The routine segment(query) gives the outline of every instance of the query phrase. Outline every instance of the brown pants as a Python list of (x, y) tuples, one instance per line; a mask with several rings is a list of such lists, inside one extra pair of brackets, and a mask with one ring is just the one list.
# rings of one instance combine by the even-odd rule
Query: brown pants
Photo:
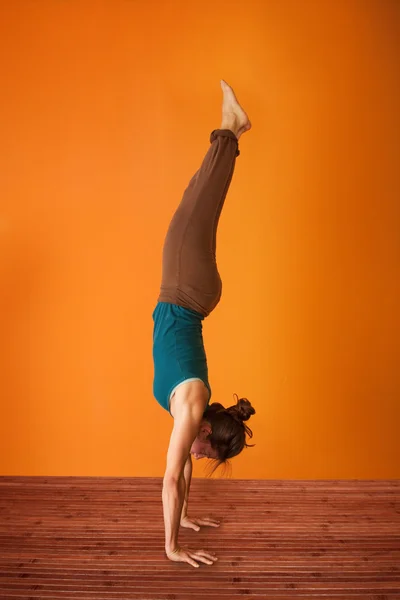
[(162, 261), (162, 280), (158, 302), (170, 302), (193, 310), (206, 317), (217, 305), (221, 297), (222, 283), (216, 264), (216, 235), (219, 219), (233, 174), (236, 158), (240, 153), (236, 136), (230, 129), (212, 131), (210, 138), (210, 146), (199, 169), (192, 178), (174, 215), (169, 226), (164, 243)]

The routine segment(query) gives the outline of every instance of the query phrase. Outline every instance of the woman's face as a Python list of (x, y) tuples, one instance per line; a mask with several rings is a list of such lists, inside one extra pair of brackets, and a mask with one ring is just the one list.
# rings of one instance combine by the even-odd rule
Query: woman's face
[(203, 420), (198, 434), (191, 447), (190, 453), (194, 456), (195, 459), (208, 458), (218, 458), (218, 454), (216, 450), (212, 448), (210, 441), (206, 438), (210, 435), (212, 430), (210, 425), (207, 421)]
[(216, 450), (212, 448), (210, 442), (204, 442), (196, 438), (192, 445), (190, 452), (194, 457), (195, 459), (208, 458), (219, 458)]

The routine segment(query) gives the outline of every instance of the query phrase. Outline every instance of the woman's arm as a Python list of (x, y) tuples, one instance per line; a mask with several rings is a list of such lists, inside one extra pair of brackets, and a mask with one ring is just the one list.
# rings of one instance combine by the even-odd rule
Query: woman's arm
[(165, 550), (167, 554), (176, 550), (178, 546), (178, 535), (180, 522), (180, 518), (185, 492), (185, 481), (183, 475), (176, 481), (172, 480), (164, 481), (162, 493), (163, 510), (165, 530)]
[(165, 549), (167, 554), (172, 552), (178, 548), (178, 535), (181, 516), (185, 498), (186, 488), (184, 473), (185, 464), (190, 453), (190, 449), (199, 430), (204, 410), (203, 403), (197, 402), (188, 402), (180, 408), (174, 420), (174, 425), (167, 454), (167, 466), (163, 481), (162, 495), (165, 530)]
[(182, 527), (194, 529), (195, 531), (199, 531), (201, 526), (208, 526), (219, 527), (220, 521), (207, 516), (199, 518), (192, 516), (190, 519), (187, 514), (189, 493), (192, 475), (192, 458), (190, 454), (185, 464), (184, 470), (185, 492), (182, 511), (181, 515), (180, 524)]
[(183, 505), (181, 516), (181, 521), (187, 516), (188, 502), (190, 488), (192, 475), (192, 459), (190, 453), (184, 467), (185, 492), (184, 500)]

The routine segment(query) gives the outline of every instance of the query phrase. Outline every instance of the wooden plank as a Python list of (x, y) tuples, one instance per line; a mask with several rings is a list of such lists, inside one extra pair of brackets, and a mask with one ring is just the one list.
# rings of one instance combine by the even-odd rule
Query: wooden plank
[(197, 516), (210, 515), (222, 520), (219, 528), (203, 528), (199, 533), (181, 528), (180, 545), (213, 550), (220, 560), (212, 566), (202, 564), (198, 570), (186, 564), (169, 562), (164, 553), (164, 531), (161, 500), (162, 478), (52, 477), (24, 477), (0, 476), (0, 599), (44, 598), (112, 600), (116, 598), (151, 600), (211, 600), (245, 597), (249, 600), (265, 598), (284, 600), (296, 598), (322, 598), (384, 600), (400, 599), (400, 482), (396, 480), (323, 480), (311, 481), (192, 479), (188, 513)]

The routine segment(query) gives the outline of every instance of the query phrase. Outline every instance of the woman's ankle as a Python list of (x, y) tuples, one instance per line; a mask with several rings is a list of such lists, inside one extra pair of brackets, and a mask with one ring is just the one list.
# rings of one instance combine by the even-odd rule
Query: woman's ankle
[(224, 130), (229, 130), (233, 132), (236, 137), (238, 136), (239, 127), (235, 124), (237, 123), (227, 122), (223, 121), (220, 126), (219, 129)]

